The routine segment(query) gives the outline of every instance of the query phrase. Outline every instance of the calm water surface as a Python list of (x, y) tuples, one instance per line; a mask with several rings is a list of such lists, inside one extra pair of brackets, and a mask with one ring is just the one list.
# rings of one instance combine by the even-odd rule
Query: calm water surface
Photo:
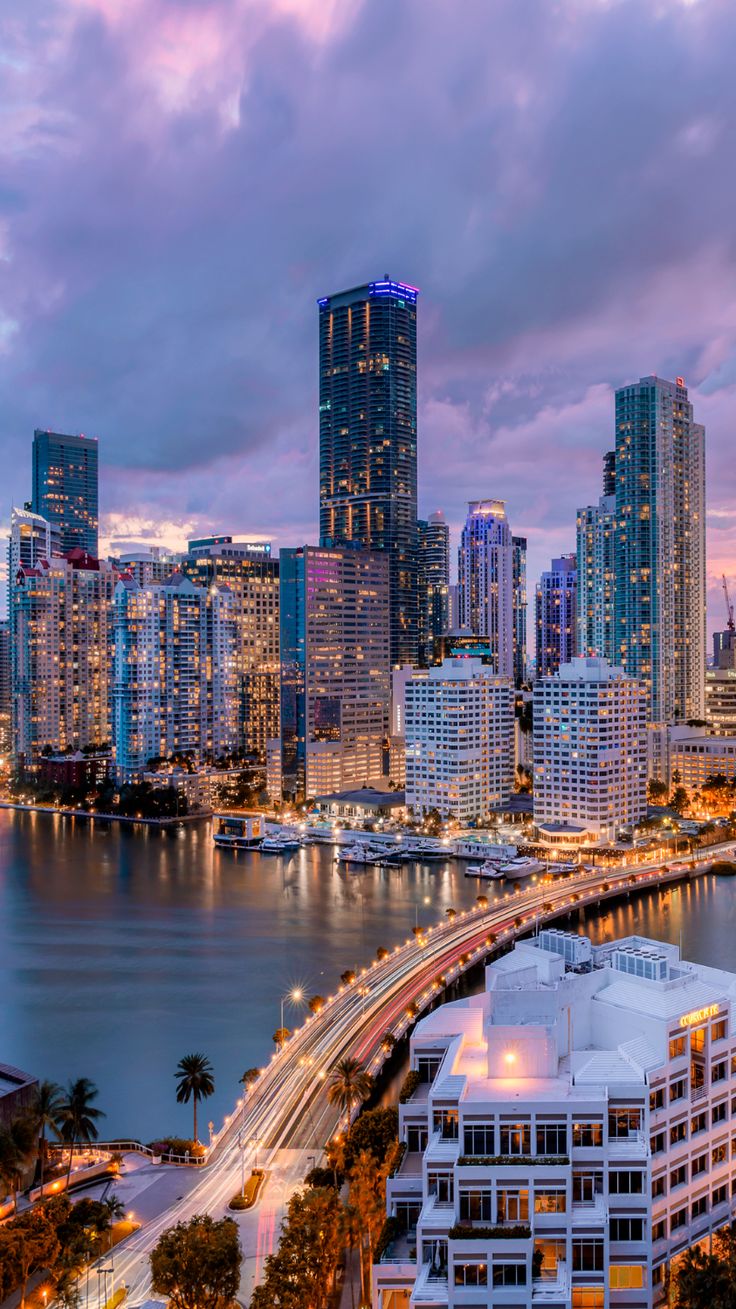
[[(413, 924), (436, 921), (448, 906), (472, 906), (479, 887), (455, 862), (346, 873), (327, 848), (312, 847), (288, 858), (216, 851), (206, 824), (173, 835), (115, 825), (107, 827), (0, 810), (0, 1060), (62, 1082), (82, 1074), (99, 1084), (105, 1134), (153, 1138), (157, 1133), (189, 1131), (190, 1109), (175, 1104), (174, 1068), (182, 1054), (204, 1050), (215, 1068), (216, 1092), (204, 1111), (217, 1122), (233, 1105), (241, 1072), (269, 1056), (282, 994), (297, 984), (308, 994), (329, 994), (344, 968), (369, 962), (378, 947), (405, 939)], [(707, 878), (586, 920), (585, 927), (597, 940), (634, 931), (681, 943), (686, 957), (736, 970), (736, 879)], [(286, 1024), (304, 1012), (287, 1009)]]

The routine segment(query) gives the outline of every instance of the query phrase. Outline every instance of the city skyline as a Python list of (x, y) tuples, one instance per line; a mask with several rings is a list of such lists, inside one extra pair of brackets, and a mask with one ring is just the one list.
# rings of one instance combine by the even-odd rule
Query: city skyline
[[(532, 586), (550, 559), (574, 549), (574, 511), (598, 496), (600, 455), (612, 445), (614, 389), (648, 374), (685, 377), (696, 413), (708, 430), (709, 627), (723, 625), (720, 572), (736, 573), (735, 476), (729, 456), (736, 337), (730, 305), (729, 170), (723, 167), (733, 95), (728, 60), (736, 18), (707, 6), (683, 4), (533, 7), (533, 39), (520, 42), (511, 7), (466, 6), (464, 26), (447, 41), (439, 5), (405, 8), (401, 23), (386, 23), (382, 6), (275, 5), (256, 24), (245, 4), (192, 4), (174, 31), (163, 6), (146, 6), (146, 58), (141, 57), (139, 6), (98, 2), (50, 9), (46, 40), (59, 42), (42, 75), (30, 54), (35, 6), (27, 6), (8, 37), (11, 100), (18, 106), (0, 140), (7, 190), (0, 363), (0, 455), (8, 484), (0, 525), (7, 531), (11, 501), (28, 499), (27, 443), (35, 426), (99, 436), (102, 465), (102, 546), (153, 537), (173, 545), (217, 529), (270, 537), (278, 546), (318, 540), (315, 506), (318, 466), (314, 300), (331, 289), (389, 273), (420, 287), (418, 453), (420, 515), (442, 507), (456, 539), (468, 499), (504, 498), (515, 530), (529, 539), (528, 577)], [(380, 77), (377, 49), (403, 68), (392, 98), (372, 97), (379, 119), (357, 162), (349, 89), (359, 73), (369, 92)], [(648, 51), (635, 105), (616, 70), (616, 49)], [(383, 191), (366, 196), (359, 188), (366, 166), (381, 159)], [(688, 177), (687, 195), (670, 204), (672, 176)], [(430, 89), (418, 74), (432, 56), (438, 69)], [(673, 66), (687, 71), (687, 90), (670, 85)], [(392, 132), (399, 147), (386, 165), (384, 140)], [(407, 190), (406, 154), (417, 161)], [(94, 77), (104, 76), (108, 94), (100, 98)], [(577, 189), (576, 173), (599, 183)], [(160, 188), (180, 203), (162, 207)]]

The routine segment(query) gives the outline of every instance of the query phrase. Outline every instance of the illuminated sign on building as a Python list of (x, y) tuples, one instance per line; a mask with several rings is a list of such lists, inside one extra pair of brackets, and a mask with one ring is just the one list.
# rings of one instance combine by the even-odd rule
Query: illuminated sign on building
[(693, 1011), (680, 1017), (679, 1021), (680, 1027), (688, 1027), (704, 1021), (719, 1014), (719, 1005), (715, 1003)]

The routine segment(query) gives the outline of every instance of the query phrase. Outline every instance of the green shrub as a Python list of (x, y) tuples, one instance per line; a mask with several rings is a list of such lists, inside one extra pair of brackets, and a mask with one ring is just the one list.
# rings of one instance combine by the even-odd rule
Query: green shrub
[(403, 1082), (400, 1090), (398, 1099), (400, 1104), (404, 1104), (409, 1101), (422, 1080), (418, 1070), (410, 1070), (407, 1074)]

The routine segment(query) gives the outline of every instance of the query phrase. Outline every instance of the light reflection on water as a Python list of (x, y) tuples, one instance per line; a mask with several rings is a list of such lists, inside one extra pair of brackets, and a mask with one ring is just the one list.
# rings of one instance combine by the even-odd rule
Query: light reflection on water
[[(278, 1021), (280, 996), (297, 983), (309, 994), (330, 994), (344, 969), (370, 962), (377, 948), (405, 940), (415, 923), (437, 922), (448, 906), (470, 907), (481, 887), (453, 862), (345, 872), (328, 848), (311, 847), (287, 858), (215, 850), (207, 824), (197, 825), (175, 835), (116, 826), (107, 828), (0, 810), (0, 1060), (61, 1081), (84, 1073), (99, 1084), (105, 1134), (132, 1134), (146, 1140), (163, 1131), (186, 1132), (190, 1121), (188, 1108), (175, 1105), (173, 1073), (179, 1057), (194, 1050), (205, 1050), (214, 1065), (217, 1089), (204, 1114), (217, 1122), (232, 1106), (243, 1069), (268, 1059)], [(591, 915), (586, 927), (597, 940), (634, 931), (682, 943), (685, 956), (736, 969), (736, 881), (710, 878), (607, 911), (598, 923)], [(481, 888), (491, 899), (504, 893), (494, 884)], [(287, 1010), (287, 1025), (299, 1022), (302, 1011)]]

